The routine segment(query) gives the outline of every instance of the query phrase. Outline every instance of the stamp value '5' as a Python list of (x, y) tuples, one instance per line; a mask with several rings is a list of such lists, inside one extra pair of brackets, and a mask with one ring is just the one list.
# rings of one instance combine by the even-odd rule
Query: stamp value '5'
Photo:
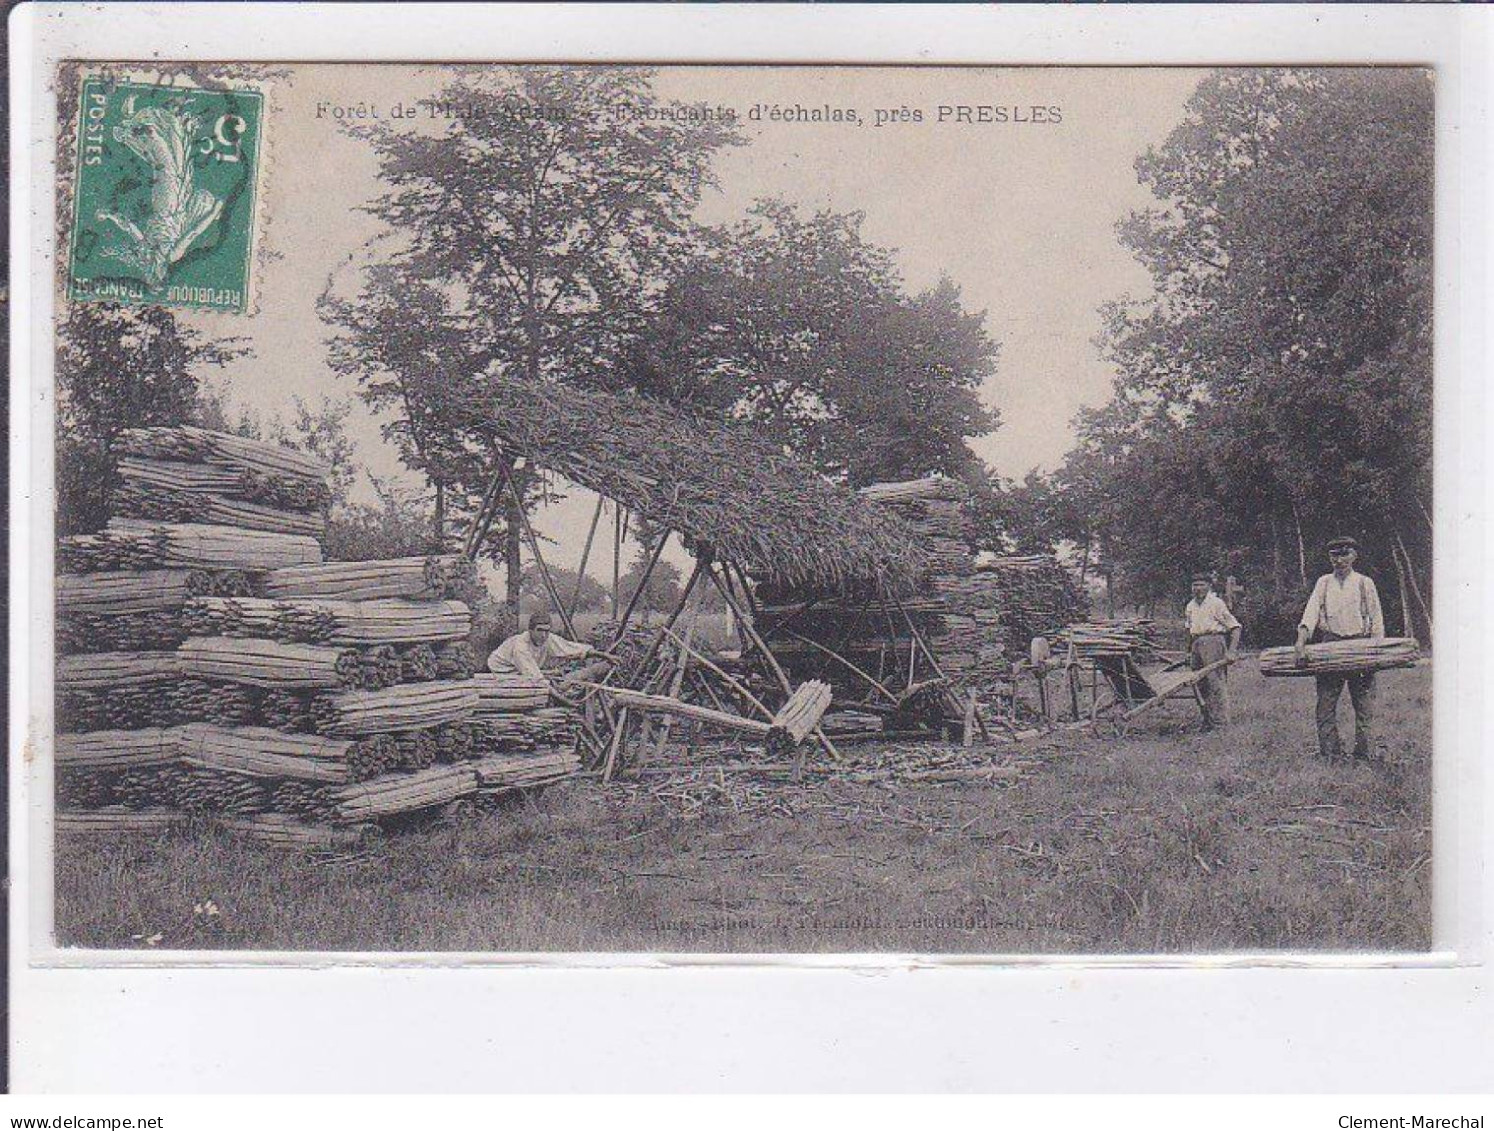
[(72, 299), (190, 307), (242, 313), (247, 309), (254, 238), (258, 167), (262, 151), (264, 97), (260, 91), (160, 85), (89, 78), (82, 83), (68, 289)]

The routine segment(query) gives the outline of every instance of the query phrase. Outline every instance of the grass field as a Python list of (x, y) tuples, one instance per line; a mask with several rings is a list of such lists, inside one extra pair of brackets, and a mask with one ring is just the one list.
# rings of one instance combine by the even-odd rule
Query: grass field
[(1426, 949), (1430, 944), (1430, 667), (1380, 676), (1380, 757), (1372, 762), (1324, 764), (1313, 754), (1312, 680), (1262, 680), (1247, 662), (1233, 673), (1234, 726), (1224, 734), (1198, 735), (1196, 714), (1179, 702), (1141, 733), (1115, 740), (1075, 733), (984, 752), (1009, 766), (1009, 780), (940, 782), (900, 775), (896, 768), (959, 755), (949, 747), (851, 748), (849, 770), (791, 783), (700, 768), (612, 784), (579, 779), (481, 817), (450, 817), (389, 836), (365, 854), (316, 858), (259, 848), (205, 833), (158, 839), (69, 836), (58, 842), (56, 916), (59, 943), (73, 946), (354, 950), (645, 951), (1163, 952), (1277, 949)]

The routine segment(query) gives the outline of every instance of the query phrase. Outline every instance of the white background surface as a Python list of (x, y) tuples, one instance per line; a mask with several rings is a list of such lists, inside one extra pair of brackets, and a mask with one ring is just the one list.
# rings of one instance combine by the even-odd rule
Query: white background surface
[[(1489, 986), (1490, 906), (1486, 693), (1488, 490), (1481, 475), (1492, 434), (1482, 386), (1486, 368), (1490, 22), (1486, 9), (1431, 6), (1060, 8), (441, 7), (60, 5), (19, 8), (12, 20), (13, 187), (12, 522), (12, 1084), (19, 1091), (419, 1091), (720, 1089), (999, 1090), (1461, 1090), (1494, 1088), (1494, 1010)], [(1031, 63), (1419, 63), (1438, 67), (1437, 568), (1436, 957), (1411, 960), (1276, 959), (986, 965), (887, 958), (669, 968), (656, 960), (568, 959), (424, 968), (301, 956), (231, 956), (239, 968), (126, 967), (135, 957), (48, 954), (49, 823), (45, 818), (49, 754), (51, 679), (50, 361), (53, 114), (45, 81), (58, 58), (427, 59)]]

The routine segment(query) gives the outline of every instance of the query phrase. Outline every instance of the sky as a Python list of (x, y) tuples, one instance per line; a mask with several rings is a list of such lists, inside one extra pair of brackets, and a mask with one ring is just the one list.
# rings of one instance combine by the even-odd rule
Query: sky
[[(865, 239), (891, 249), (910, 290), (924, 290), (946, 275), (960, 287), (967, 309), (984, 311), (987, 331), (1000, 346), (999, 369), (982, 390), (983, 402), (1000, 413), (1001, 427), (971, 444), (988, 465), (1009, 478), (1058, 467), (1072, 441), (1070, 423), (1077, 409), (1107, 400), (1112, 373), (1094, 343), (1104, 302), (1149, 291), (1148, 277), (1115, 237), (1116, 222), (1152, 200), (1134, 173), (1135, 158), (1167, 137), (1205, 71), (1176, 68), (677, 67), (660, 69), (654, 87), (662, 97), (734, 108), (750, 144), (724, 152), (715, 163), (719, 184), (700, 204), (699, 219), (713, 224), (735, 220), (758, 198), (774, 194), (809, 208), (863, 211)], [(374, 475), (399, 480), (404, 473), (350, 379), (335, 376), (326, 364), (326, 329), (314, 307), (330, 280), (344, 293), (356, 284), (356, 264), (380, 225), (359, 208), (381, 192), (373, 153), (338, 124), (360, 106), (387, 119), (393, 106), (435, 96), (450, 76), (443, 67), (353, 64), (284, 67), (270, 86), (257, 308), (241, 320), (215, 313), (183, 317), (207, 332), (242, 334), (253, 353), (210, 376), (233, 404), (265, 420), (287, 413), (292, 396), (355, 400), (348, 427), (362, 461)], [(535, 517), (538, 530), (556, 540), (552, 561), (574, 568), (596, 498), (580, 489)], [(857, 122), (771, 121), (775, 106), (799, 119), (824, 110), (855, 111)], [(924, 119), (875, 124), (883, 115)]]

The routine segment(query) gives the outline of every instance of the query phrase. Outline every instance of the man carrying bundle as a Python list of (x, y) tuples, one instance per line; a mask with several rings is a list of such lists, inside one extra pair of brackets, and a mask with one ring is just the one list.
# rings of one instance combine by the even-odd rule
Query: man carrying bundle
[[(1381, 639), (1385, 637), (1383, 615), (1375, 582), (1353, 569), (1357, 556), (1357, 540), (1344, 535), (1328, 541), (1328, 553), (1333, 571), (1318, 578), (1298, 627), (1295, 648), (1297, 665), (1305, 665), (1308, 641), (1319, 642), (1358, 638)], [(1343, 756), (1336, 715), (1342, 689), (1347, 682), (1355, 717), (1354, 757), (1370, 758), (1375, 692), (1374, 672), (1317, 674), (1315, 715), (1320, 755), (1331, 760)]]
[[(1192, 580), (1192, 600), (1185, 606), (1184, 617), (1189, 635), (1190, 668), (1196, 671), (1234, 656), (1239, 643), (1241, 626), (1222, 599), (1212, 591), (1212, 576), (1205, 572), (1194, 573)], [(1202, 678), (1199, 685), (1202, 717), (1202, 729), (1206, 732), (1228, 724), (1227, 686), (1224, 669), (1219, 669)]]
[(552, 631), (550, 614), (542, 610), (530, 615), (527, 630), (508, 637), (488, 656), (487, 669), (495, 673), (515, 673), (533, 679), (544, 679), (554, 684), (545, 670), (561, 661), (594, 656), (600, 657), (598, 662), (586, 665), (557, 681), (562, 684), (594, 680), (619, 660), (615, 655), (562, 637)]

